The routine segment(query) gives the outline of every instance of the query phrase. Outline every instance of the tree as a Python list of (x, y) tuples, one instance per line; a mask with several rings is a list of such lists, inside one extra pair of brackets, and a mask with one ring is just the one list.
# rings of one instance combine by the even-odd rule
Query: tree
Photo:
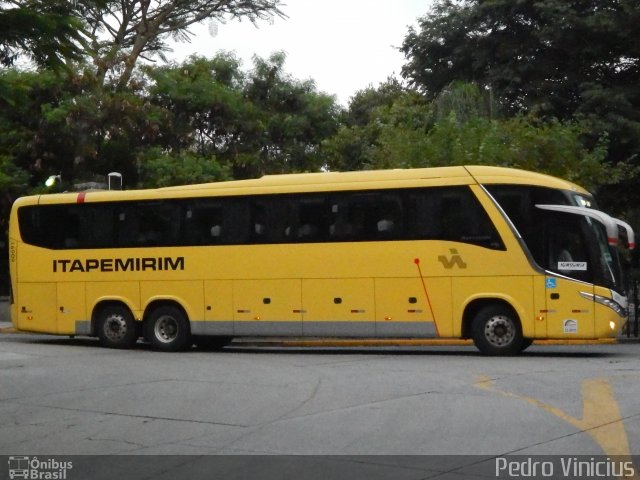
[(121, 171), (129, 187), (137, 183), (137, 161), (139, 153), (155, 145), (161, 133), (160, 126), (165, 124), (165, 111), (149, 102), (143, 93), (143, 85), (139, 85), (137, 90), (114, 92), (95, 88), (92, 76), (77, 71), (71, 72), (69, 76), (61, 77), (50, 71), (24, 72), (10, 69), (0, 73), (0, 82), (4, 84), (12, 103), (0, 98), (0, 157), (6, 155), (16, 167), (29, 173), (31, 188), (43, 184), (44, 179), (53, 174), (60, 174), (69, 189), (73, 183), (101, 179), (110, 171)]
[(152, 148), (145, 151), (140, 158), (140, 186), (144, 188), (152, 188), (212, 182), (230, 179), (228, 169), (218, 163), (215, 157), (200, 155), (187, 151), (176, 153), (169, 153), (158, 148)]
[(390, 102), (382, 102), (368, 113), (369, 122), (365, 125), (342, 126), (337, 135), (326, 141), (326, 151), (331, 152), (329, 166), (347, 164), (355, 152), (361, 162), (357, 168), (407, 168), (479, 164), (520, 168), (548, 173), (575, 181), (589, 188), (616, 181), (620, 176), (619, 170), (602, 165), (602, 161), (606, 152), (606, 141), (593, 148), (586, 148), (580, 140), (586, 129), (584, 124), (571, 121), (542, 121), (533, 114), (505, 118), (497, 114), (489, 91), (470, 84), (457, 82), (449, 86), (431, 101), (414, 91), (405, 90)]
[(350, 100), (348, 108), (340, 113), (340, 123), (338, 132), (323, 142), (323, 154), (326, 163), (326, 167), (332, 170), (341, 170), (346, 171), (363, 169), (371, 166), (373, 161), (371, 156), (376, 146), (381, 129), (381, 125), (375, 121), (379, 109), (392, 106), (395, 102), (406, 95), (416, 98), (421, 96), (409, 93), (397, 78), (390, 77), (376, 87), (370, 86), (357, 92)]
[(401, 46), (407, 61), (401, 72), (413, 85), (431, 99), (454, 80), (474, 82), (490, 91), (505, 113), (511, 115), (534, 113), (540, 119), (555, 119), (575, 121), (585, 128), (581, 137), (587, 149), (595, 148), (603, 137), (608, 137), (606, 163), (628, 171), (632, 176), (628, 181), (601, 190), (605, 197), (616, 202), (609, 205), (619, 211), (625, 207), (619, 201), (637, 204), (640, 199), (636, 185), (640, 178), (636, 168), (640, 146), (640, 43), (636, 31), (640, 16), (640, 4), (632, 0), (583, 0), (568, 2), (561, 0), (459, 0), (442, 0), (436, 4), (432, 12), (420, 20), (418, 29), (410, 29)]
[(163, 107), (168, 114), (170, 126), (163, 135), (162, 142), (167, 150), (174, 153), (189, 151), (212, 158), (230, 170), (234, 178), (256, 177), (266, 173), (319, 170), (323, 166), (322, 141), (333, 134), (337, 127), (337, 107), (334, 98), (318, 92), (312, 81), (300, 81), (292, 78), (284, 72), (285, 55), (276, 53), (267, 59), (254, 58), (254, 68), (249, 72), (242, 71), (238, 60), (230, 54), (219, 54), (211, 59), (194, 57), (180, 65), (145, 69), (153, 83), (149, 88), (152, 103)]
[[(635, 33), (640, 16), (640, 4), (630, 0), (584, 0), (573, 2), (558, 0), (497, 0), (493, 1), (465, 0), (458, 2), (446, 0), (436, 4), (432, 13), (420, 19), (420, 30), (410, 29), (401, 47), (408, 61), (401, 72), (417, 87), (432, 97), (455, 80), (471, 81), (490, 88), (510, 112), (535, 109), (539, 113), (563, 119), (573, 116), (585, 102), (584, 94), (598, 85), (602, 87), (630, 87), (636, 84), (640, 75), (640, 44)], [(638, 94), (638, 89), (630, 89), (631, 99)]]
[(499, 120), (478, 117), (461, 123), (453, 112), (448, 117), (438, 122), (428, 131), (403, 124), (390, 125), (383, 129), (379, 141), (379, 145), (373, 156), (375, 168), (401, 167), (406, 168), (432, 166), (467, 165), (492, 165), (517, 168), (547, 173), (573, 181), (590, 189), (608, 180), (615, 172), (602, 164), (606, 149), (602, 146), (590, 151), (585, 148), (580, 139), (585, 126), (570, 122), (538, 122), (535, 118), (520, 116)]
[[(67, 84), (59, 84), (49, 91), (55, 82), (45, 70), (41, 79), (24, 76), (12, 85), (5, 82), (11, 75), (0, 77), (0, 101), (8, 106), (16, 105), (16, 98), (27, 97), (25, 108), (33, 109), (31, 117), (18, 117), (23, 108), (3, 119), (24, 133), (29, 130), (34, 136), (31, 143), (18, 143), (19, 147), (11, 155), (17, 165), (35, 174), (34, 179), (54, 168), (68, 179), (82, 179), (114, 169), (121, 171), (131, 181), (137, 181), (137, 158), (142, 149), (152, 146), (160, 132), (158, 125), (169, 114), (146, 99), (144, 76), (139, 76), (132, 81), (134, 70), (140, 59), (151, 59), (155, 56), (163, 57), (169, 36), (189, 40), (191, 25), (207, 19), (248, 19), (253, 22), (276, 15), (283, 15), (278, 7), (281, 0), (200, 0), (187, 2), (182, 0), (93, 0), (75, 1), (11, 0), (15, 8), (10, 11), (0, 11), (0, 21), (15, 21), (20, 28), (8, 28), (1, 59), (10, 64), (14, 53), (36, 46), (32, 53), (36, 60), (66, 62)], [(38, 33), (46, 36), (51, 31), (51, 39), (33, 43)], [(81, 59), (91, 59), (94, 65), (82, 64)], [(53, 95), (40, 103), (38, 96)], [(41, 80), (49, 84), (43, 90)]]
[(179, 65), (170, 65), (162, 67), (148, 67), (144, 69), (151, 82), (149, 90), (151, 101), (165, 110), (168, 114), (169, 122), (164, 130), (162, 142), (166, 149), (175, 152), (190, 150), (204, 156), (213, 155), (224, 156), (228, 150), (233, 150), (241, 140), (239, 126), (246, 125), (249, 114), (250, 104), (244, 95), (243, 89), (245, 74), (240, 68), (240, 61), (232, 54), (220, 53), (213, 58), (193, 57)]
[(90, 56), (97, 69), (96, 74), (99, 82), (111, 81), (122, 90), (128, 83), (140, 58), (151, 59), (156, 56), (164, 59), (163, 53), (168, 50), (167, 40), (171, 37), (183, 40), (190, 40), (190, 26), (211, 18), (223, 22), (227, 19), (247, 19), (253, 22), (275, 16), (284, 16), (279, 8), (281, 0), (105, 0), (102, 5), (89, 4), (81, 10), (90, 28), (87, 52)]
[[(82, 50), (80, 46), (82, 39), (83, 23), (75, 14), (72, 2), (56, 0), (32, 0), (28, 2), (15, 0), (0, 2), (0, 66), (12, 66), (20, 54), (28, 55), (38, 66), (58, 70), (63, 68), (69, 60), (79, 60), (82, 56)], [(6, 7), (13, 4), (12, 8)]]

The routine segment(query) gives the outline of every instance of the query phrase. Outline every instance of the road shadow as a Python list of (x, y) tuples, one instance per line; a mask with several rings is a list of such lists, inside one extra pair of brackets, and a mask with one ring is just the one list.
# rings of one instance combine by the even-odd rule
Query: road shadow
[[(231, 344), (219, 350), (200, 349), (195, 347), (185, 351), (172, 354), (176, 355), (207, 354), (217, 355), (222, 354), (240, 355), (245, 354), (274, 355), (288, 354), (295, 355), (365, 355), (378, 356), (382, 355), (439, 357), (444, 356), (467, 357), (479, 358), (488, 360), (502, 357), (492, 357), (483, 355), (473, 346), (460, 345), (390, 346), (379, 345), (373, 346), (342, 346), (338, 345), (314, 346), (288, 346), (280, 342), (261, 342), (253, 340), (248, 342), (238, 338)], [(602, 345), (534, 345), (518, 355), (509, 357), (509, 361), (532, 358), (583, 358), (587, 359), (614, 358), (624, 354), (615, 350), (619, 345), (614, 344)], [(3, 342), (66, 346), (76, 348), (103, 349), (98, 339), (90, 337), (65, 337), (36, 334), (13, 334), (0, 337)], [(171, 355), (171, 353), (159, 352), (148, 343), (141, 340), (129, 351), (146, 351)], [(604, 346), (607, 351), (601, 351)]]

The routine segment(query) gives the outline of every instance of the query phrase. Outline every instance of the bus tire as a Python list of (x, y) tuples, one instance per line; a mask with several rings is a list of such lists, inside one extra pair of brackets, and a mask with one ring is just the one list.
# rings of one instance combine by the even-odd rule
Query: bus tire
[(472, 324), (472, 335), (474, 343), (481, 353), (494, 356), (509, 355), (513, 355), (518, 353), (522, 350), (523, 340), (522, 332), (519, 320), (513, 311), (509, 308), (502, 305), (491, 305), (481, 309), (474, 318)]
[(145, 337), (150, 341), (153, 347), (159, 350), (172, 352), (184, 350), (191, 346), (191, 338), (189, 322), (187, 318), (181, 309), (171, 305), (164, 305), (154, 309), (149, 315), (146, 321), (146, 333)]
[(234, 337), (226, 336), (194, 336), (193, 341), (196, 347), (199, 349), (207, 351), (216, 351), (220, 350), (231, 343)]
[(137, 342), (138, 336), (138, 327), (130, 311), (125, 306), (113, 304), (103, 307), (98, 311), (96, 319), (96, 326), (97, 334), (102, 346), (109, 348), (117, 348), (124, 349), (131, 348)]

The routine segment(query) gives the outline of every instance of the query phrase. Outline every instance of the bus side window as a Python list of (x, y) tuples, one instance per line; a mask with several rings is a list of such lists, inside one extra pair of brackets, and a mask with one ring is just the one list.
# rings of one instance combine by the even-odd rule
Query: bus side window
[(442, 199), (442, 212), (444, 231), (443, 230), (444, 239), (477, 245), (494, 249), (504, 249), (504, 245), (490, 218), (478, 200), (468, 187), (453, 187), (444, 193)]
[(289, 200), (284, 196), (269, 196), (271, 197), (258, 198), (251, 201), (250, 220), (250, 243), (264, 243), (268, 244), (277, 243), (283, 243), (288, 241), (287, 233), (291, 231), (289, 227), (291, 224)]
[(40, 209), (43, 207), (33, 206), (23, 206), (18, 209), (18, 219), (20, 235), (25, 243), (38, 246), (44, 246), (43, 239), (41, 233)]
[(324, 197), (316, 196), (304, 196), (295, 198), (292, 202), (292, 210), (291, 221), (285, 232), (287, 237), (290, 241), (311, 242), (324, 240), (328, 231), (327, 223), (328, 219)]
[(405, 202), (405, 210), (407, 218), (407, 232), (408, 238), (415, 239), (439, 239), (441, 236), (441, 223), (442, 219), (440, 213), (440, 196), (436, 189), (424, 189), (424, 190), (410, 193)]
[(128, 247), (136, 245), (134, 240), (137, 236), (138, 226), (138, 218), (129, 208), (119, 208), (117, 214), (117, 226), (116, 231), (117, 245), (123, 247)]
[(400, 195), (395, 193), (347, 193), (337, 195), (331, 198), (330, 206), (327, 212), (330, 216), (328, 230), (331, 241), (366, 241), (400, 239), (404, 238), (404, 219), (403, 206)]
[(41, 226), (45, 228), (42, 233), (51, 236), (50, 246), (55, 249), (70, 249), (80, 247), (79, 236), (80, 235), (78, 214), (72, 205), (62, 205), (49, 206), (45, 209), (47, 220)]
[(461, 187), (441, 187), (427, 188), (411, 193), (406, 204), (409, 238), (444, 240), (466, 243), (494, 249), (504, 249), (504, 245), (488, 215), (475, 196), (467, 186)]
[(355, 194), (349, 199), (347, 216), (349, 225), (351, 225), (350, 239), (357, 241), (370, 241), (378, 238), (378, 223), (382, 218), (380, 212), (379, 194)]
[(354, 230), (354, 226), (348, 217), (348, 203), (342, 198), (331, 198), (330, 205), (329, 238), (333, 241), (343, 241), (352, 237)]
[(114, 243), (114, 232), (113, 209), (112, 205), (108, 204), (99, 204), (97, 205), (85, 206), (81, 210), (80, 221), (81, 243), (83, 247), (93, 247), (98, 248), (103, 247), (112, 247)]
[(390, 238), (399, 239), (404, 236), (403, 207), (400, 198), (396, 195), (389, 194), (384, 195), (380, 199), (380, 205), (376, 227), (379, 238)]
[(213, 202), (205, 200), (188, 206), (185, 212), (185, 243), (188, 245), (204, 245), (222, 243), (223, 235), (223, 209), (219, 202)]
[(65, 248), (71, 249), (80, 247), (80, 221), (78, 213), (67, 212), (67, 215), (65, 215), (64, 224), (60, 226), (64, 239), (62, 245)]
[(57, 249), (92, 248), (109, 247), (113, 245), (113, 223), (112, 210), (109, 205), (84, 205), (80, 206), (63, 204), (59, 205), (24, 207), (18, 210), (20, 230), (25, 242), (42, 247)]
[(118, 232), (117, 236), (119, 245), (125, 247), (174, 245), (181, 244), (179, 239), (181, 221), (180, 214), (180, 204), (176, 202), (132, 202), (124, 204), (117, 215), (118, 221)]
[(141, 227), (139, 233), (147, 245), (155, 246), (164, 245), (176, 245), (181, 243), (179, 238), (181, 225), (180, 204), (174, 201), (166, 202), (162, 202), (158, 205), (151, 204), (147, 206), (144, 216), (141, 217)]
[(463, 233), (466, 228), (465, 222), (467, 219), (465, 214), (464, 207), (462, 200), (459, 195), (452, 195), (443, 195), (442, 199), (440, 216), (442, 220), (442, 230), (441, 234), (444, 240), (460, 241), (463, 237)]
[(239, 244), (248, 243), (250, 236), (250, 207), (249, 202), (245, 199), (234, 199), (224, 203), (223, 214), (223, 242), (227, 244)]
[(254, 242), (259, 243), (266, 241), (267, 223), (266, 205), (258, 202), (251, 204), (250, 223), (250, 237)]

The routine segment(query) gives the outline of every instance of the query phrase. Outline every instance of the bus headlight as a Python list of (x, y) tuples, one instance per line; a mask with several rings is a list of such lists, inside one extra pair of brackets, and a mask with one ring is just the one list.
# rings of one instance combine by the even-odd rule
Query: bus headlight
[(608, 298), (598, 295), (591, 294), (586, 292), (580, 292), (580, 295), (584, 298), (594, 301), (610, 308), (615, 311), (618, 315), (622, 317), (626, 316), (626, 312), (624, 308), (618, 303), (612, 299)]

